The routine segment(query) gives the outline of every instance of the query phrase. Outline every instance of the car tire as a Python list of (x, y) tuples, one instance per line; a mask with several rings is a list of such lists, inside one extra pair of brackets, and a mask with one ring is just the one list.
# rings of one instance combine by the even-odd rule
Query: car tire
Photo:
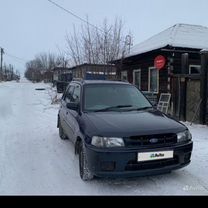
[(94, 176), (93, 175), (90, 171), (87, 163), (86, 153), (85, 148), (83, 142), (80, 143), (79, 156), (79, 168), (80, 176), (83, 181), (88, 181), (92, 180)]
[(66, 136), (59, 120), (59, 135), (62, 140), (66, 140), (67, 138), (67, 136)]

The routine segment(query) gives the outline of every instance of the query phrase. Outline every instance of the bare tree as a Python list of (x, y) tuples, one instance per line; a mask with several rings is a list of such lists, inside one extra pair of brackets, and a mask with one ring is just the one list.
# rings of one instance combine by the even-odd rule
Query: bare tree
[(59, 54), (56, 59), (56, 65), (62, 67), (66, 68), (67, 66), (68, 68), (69, 62), (68, 58), (67, 60), (67, 55), (65, 51), (64, 50), (60, 50), (59, 46), (58, 48)]
[(82, 59), (84, 58), (81, 53), (83, 44), (82, 41), (82, 39), (80, 39), (75, 27), (74, 25), (74, 27), (73, 34), (69, 35), (67, 34), (66, 38), (67, 44), (67, 53), (70, 57), (73, 63), (74, 61), (75, 65), (77, 65), (81, 64), (84, 60)]
[(42, 74), (46, 72), (46, 71), (50, 71), (54, 68), (59, 66), (66, 67), (67, 65), (67, 61), (65, 57), (60, 54), (61, 55), (56, 55), (52, 53), (41, 53), (37, 55), (36, 55), (34, 59), (26, 63), (26, 70), (25, 74), (26, 78), (27, 78), (32, 81), (42, 81), (43, 77)]
[[(73, 65), (77, 65), (85, 63), (96, 64), (106, 64), (120, 57), (124, 53), (126, 45), (125, 37), (126, 38), (123, 34), (123, 23), (121, 19), (116, 19), (114, 24), (108, 24), (107, 19), (105, 19), (101, 28), (93, 27), (89, 24), (82, 25), (80, 33), (78, 33), (74, 25), (73, 34), (67, 34), (66, 37), (67, 49), (67, 53), (71, 59)], [(87, 21), (88, 23), (88, 18)]]
[(10, 64), (8, 65), (4, 63), (4, 66), (2, 68), (2, 79), (3, 81), (7, 81), (16, 80), (20, 78), (20, 74), (17, 69), (15, 73), (14, 66)]

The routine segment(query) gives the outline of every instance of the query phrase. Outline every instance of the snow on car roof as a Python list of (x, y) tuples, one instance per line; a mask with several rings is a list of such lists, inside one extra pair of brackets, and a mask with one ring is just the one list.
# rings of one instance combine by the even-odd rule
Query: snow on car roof
[(141, 54), (147, 52), (155, 50), (167, 46), (187, 48), (198, 49), (208, 49), (208, 28), (203, 26), (198, 25), (182, 24), (177, 24), (153, 36), (147, 40), (141, 43), (136, 45), (131, 49), (131, 53), (126, 57), (128, 57)]

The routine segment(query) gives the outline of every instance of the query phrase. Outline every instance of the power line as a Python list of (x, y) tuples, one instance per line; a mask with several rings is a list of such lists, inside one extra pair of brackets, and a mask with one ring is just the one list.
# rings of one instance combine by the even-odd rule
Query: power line
[(7, 52), (4, 48), (0, 46), (0, 49), (3, 50), (3, 54), (10, 57), (25, 63), (26, 62), (28, 61), (24, 59), (19, 57)]
[(6, 55), (10, 57), (25, 63), (26, 62), (28, 61), (24, 59), (16, 56), (8, 53), (6, 51), (5, 54)]
[(92, 24), (87, 21), (79, 16), (72, 12), (60, 5), (55, 2), (54, 2), (51, 0), (46, 0), (51, 3), (57, 7), (63, 10), (76, 18), (85, 23), (99, 30), (104, 33), (105, 33), (103, 30)]

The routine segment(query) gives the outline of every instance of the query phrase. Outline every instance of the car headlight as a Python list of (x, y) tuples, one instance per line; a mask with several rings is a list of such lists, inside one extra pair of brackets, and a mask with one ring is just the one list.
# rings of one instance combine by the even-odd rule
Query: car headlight
[(177, 136), (177, 141), (180, 142), (184, 142), (192, 140), (192, 136), (189, 130), (186, 130), (186, 131), (178, 133)]
[(96, 136), (92, 137), (92, 139), (91, 144), (97, 147), (102, 147), (100, 148), (108, 147), (106, 148), (110, 147), (108, 148), (115, 147), (122, 147), (126, 146), (124, 144), (123, 138), (109, 137), (103, 137)]

